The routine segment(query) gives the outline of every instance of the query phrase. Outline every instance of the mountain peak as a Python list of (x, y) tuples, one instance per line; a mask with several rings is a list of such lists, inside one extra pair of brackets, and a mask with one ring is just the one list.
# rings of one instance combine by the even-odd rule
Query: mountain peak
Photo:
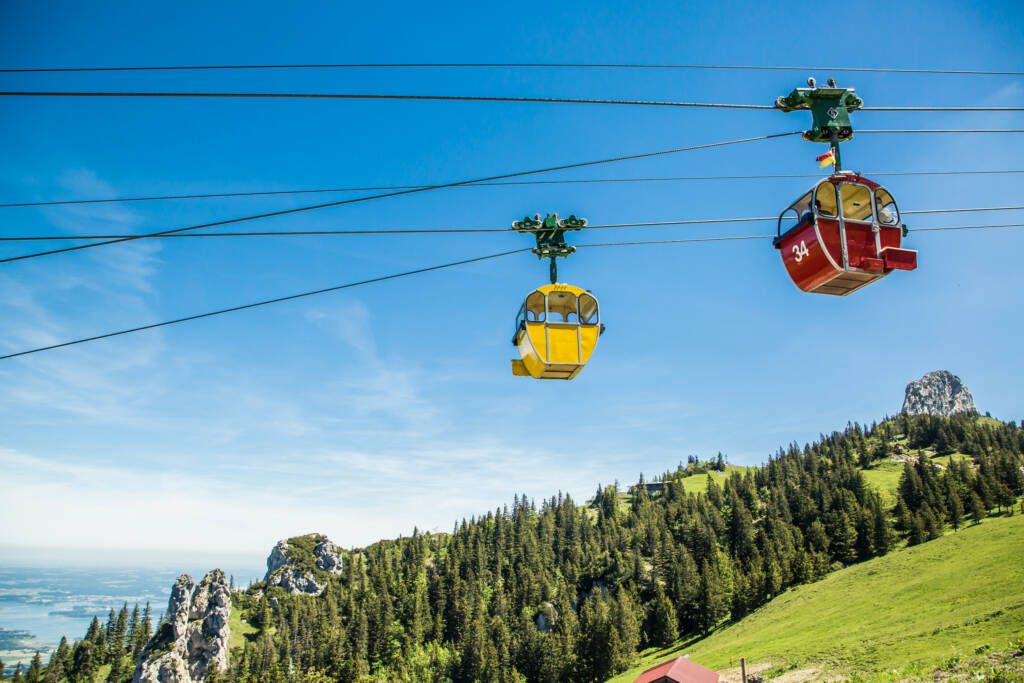
[(976, 413), (977, 409), (970, 391), (963, 383), (960, 378), (946, 370), (937, 370), (926, 374), (922, 377), (909, 383), (906, 388), (902, 412), (906, 414), (924, 414), (946, 416), (964, 413)]
[(267, 573), (265, 577), (268, 587), (281, 586), (293, 594), (302, 593), (318, 595), (323, 591), (326, 584), (325, 578), (330, 575), (337, 576), (342, 575), (343, 551), (323, 534), (314, 533), (279, 541), (272, 550), (267, 560)]

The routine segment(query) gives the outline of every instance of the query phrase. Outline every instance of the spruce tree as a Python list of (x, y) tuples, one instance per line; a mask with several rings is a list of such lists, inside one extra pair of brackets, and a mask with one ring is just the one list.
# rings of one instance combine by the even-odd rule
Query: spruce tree
[(655, 597), (651, 604), (649, 621), (648, 640), (650, 644), (658, 646), (666, 646), (678, 639), (679, 635), (678, 628), (678, 616), (671, 602), (668, 598), (663, 589), (659, 586)]
[(985, 507), (980, 496), (976, 493), (971, 493), (970, 512), (973, 523), (978, 525), (987, 515)]
[(625, 670), (629, 665), (633, 656), (638, 649), (641, 641), (642, 624), (638, 610), (630, 595), (630, 591), (625, 588), (620, 588), (611, 612), (611, 616), (617, 637), (618, 647), (613, 654), (611, 665), (614, 673)]
[(43, 668), (41, 655), (38, 649), (35, 653), (27, 670), (25, 678), (26, 683), (42, 683), (43, 679)]
[(962, 503), (958, 494), (950, 487), (947, 497), (947, 518), (954, 531), (958, 530), (961, 524), (964, 512)]
[(908, 546), (914, 546), (925, 542), (928, 538), (926, 521), (921, 513), (913, 515), (910, 529), (908, 537)]
[(700, 573), (700, 589), (698, 611), (698, 625), (701, 632), (707, 635), (727, 614), (729, 600), (724, 587), (721, 574), (717, 565), (709, 560), (705, 560)]

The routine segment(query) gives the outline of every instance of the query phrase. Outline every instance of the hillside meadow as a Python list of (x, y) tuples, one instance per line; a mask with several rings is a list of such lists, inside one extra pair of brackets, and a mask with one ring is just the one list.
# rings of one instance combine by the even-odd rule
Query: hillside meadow
[(638, 666), (610, 680), (615, 683), (631, 682), (643, 670), (667, 658), (687, 654), (694, 660), (716, 670), (732, 669), (744, 656), (752, 669), (769, 669), (768, 674), (803, 669), (810, 678), (839, 674), (866, 681), (931, 680), (934, 668), (956, 669), (958, 662), (969, 668), (984, 668), (986, 654), (1024, 648), (1024, 516), (1017, 514), (1011, 517), (994, 517), (931, 542), (909, 548), (842, 569), (817, 582), (793, 588), (740, 621), (719, 630), (704, 639), (646, 652)]

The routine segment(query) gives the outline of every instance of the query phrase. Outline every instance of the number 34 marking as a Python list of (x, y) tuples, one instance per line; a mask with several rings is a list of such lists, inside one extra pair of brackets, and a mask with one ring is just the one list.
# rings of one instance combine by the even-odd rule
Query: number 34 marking
[(801, 262), (803, 258), (809, 255), (809, 251), (803, 239), (799, 244), (792, 247), (792, 251), (795, 256), (796, 262)]

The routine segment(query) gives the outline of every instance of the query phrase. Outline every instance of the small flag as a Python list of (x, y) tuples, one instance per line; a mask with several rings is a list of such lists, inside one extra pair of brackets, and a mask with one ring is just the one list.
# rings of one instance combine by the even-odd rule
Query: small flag
[(835, 157), (834, 150), (830, 149), (829, 151), (815, 158), (819, 163), (819, 168), (824, 168), (830, 165), (835, 165)]

